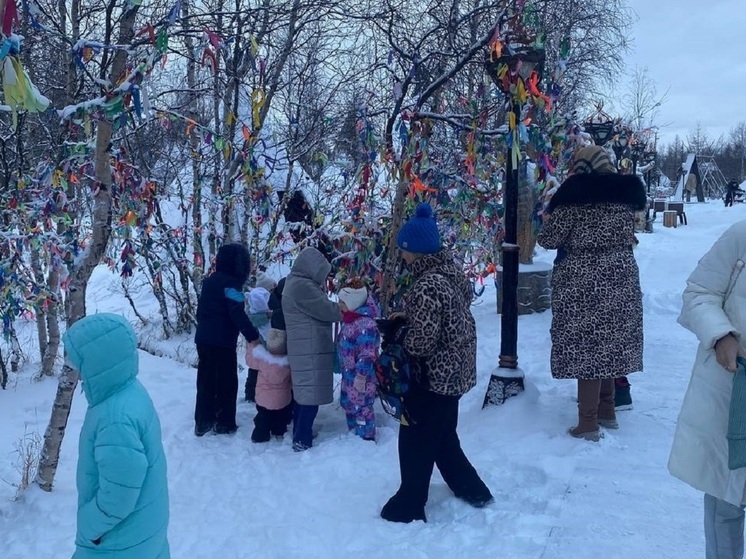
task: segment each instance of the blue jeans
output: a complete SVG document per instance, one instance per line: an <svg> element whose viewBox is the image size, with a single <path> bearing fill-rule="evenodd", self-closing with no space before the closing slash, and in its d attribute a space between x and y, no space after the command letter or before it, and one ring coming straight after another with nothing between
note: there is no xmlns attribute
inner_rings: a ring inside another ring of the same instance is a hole
<svg viewBox="0 0 746 559"><path fill-rule="evenodd" d="M744 507L733 505L705 493L704 500L705 523L706 559L742 559L744 551Z"/></svg>
<svg viewBox="0 0 746 559"><path fill-rule="evenodd" d="M293 409L293 444L298 443L308 448L312 447L312 441L313 437L312 428L315 418L318 412L319 406L315 405L301 405L296 402Z"/></svg>

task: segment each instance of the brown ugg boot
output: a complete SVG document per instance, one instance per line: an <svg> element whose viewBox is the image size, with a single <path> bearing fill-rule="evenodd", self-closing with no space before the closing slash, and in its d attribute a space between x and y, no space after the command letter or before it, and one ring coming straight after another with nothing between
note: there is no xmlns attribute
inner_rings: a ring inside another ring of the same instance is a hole
<svg viewBox="0 0 746 559"><path fill-rule="evenodd" d="M601 381L596 379L592 380L588 380L578 379L578 424L569 430L569 434L574 437L596 442L601 438L601 433L598 420L598 413Z"/></svg>
<svg viewBox="0 0 746 559"><path fill-rule="evenodd" d="M608 429L618 429L619 425L616 419L615 408L615 379L606 379L601 381L600 390L600 394L598 410L598 424L602 427Z"/></svg>

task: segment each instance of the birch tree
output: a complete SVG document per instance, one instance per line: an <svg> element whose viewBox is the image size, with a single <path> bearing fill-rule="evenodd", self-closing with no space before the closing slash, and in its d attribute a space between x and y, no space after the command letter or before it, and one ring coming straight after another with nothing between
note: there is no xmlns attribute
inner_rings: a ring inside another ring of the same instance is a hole
<svg viewBox="0 0 746 559"><path fill-rule="evenodd" d="M72 273L66 301L66 317L68 328L86 315L86 293L89 280L94 269L100 262L105 253L111 232L112 212L112 173L109 160L114 127L110 121L102 120L97 124L95 150L95 179L93 196L92 233L90 242ZM49 423L45 432L43 448L37 476L37 482L44 491L52 491L62 443L66 429L74 392L78 382L78 372L65 364L60 377ZM112 16L116 6L115 0L110 0L107 6L107 13L110 18L106 23L106 38L115 37L116 44L129 45L135 36L135 26L139 5L128 5L118 18L115 31L115 20ZM109 84L115 84L124 73L128 58L127 50L119 49L113 54L107 77Z"/></svg>

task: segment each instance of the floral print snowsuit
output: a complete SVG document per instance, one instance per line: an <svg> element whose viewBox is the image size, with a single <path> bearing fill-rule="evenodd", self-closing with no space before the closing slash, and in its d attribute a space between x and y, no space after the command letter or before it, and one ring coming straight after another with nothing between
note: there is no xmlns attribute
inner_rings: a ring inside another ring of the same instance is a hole
<svg viewBox="0 0 746 559"><path fill-rule="evenodd" d="M373 407L375 402L377 385L374 364L379 354L380 342L380 335L374 319L379 316L378 307L370 296L365 305L354 311L344 313L343 320L337 339L338 364L342 375L340 403L346 414L348 428L364 439L371 440L375 439L375 416Z"/></svg>

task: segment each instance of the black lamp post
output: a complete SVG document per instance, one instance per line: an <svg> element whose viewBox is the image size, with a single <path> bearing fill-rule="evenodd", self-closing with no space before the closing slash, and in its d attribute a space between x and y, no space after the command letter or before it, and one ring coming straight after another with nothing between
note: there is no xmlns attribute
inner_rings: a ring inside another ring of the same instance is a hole
<svg viewBox="0 0 746 559"><path fill-rule="evenodd" d="M585 130L591 137L597 146L604 146L612 137L614 130L614 120L602 110L604 105L600 102L596 107L597 111L584 122L583 126Z"/></svg>
<svg viewBox="0 0 746 559"><path fill-rule="evenodd" d="M519 164L514 159L517 149L513 142L520 142L517 128L521 120L522 101L518 99L516 90L519 81L525 83L536 73L540 81L545 57L544 50L525 45L506 45L504 54L495 60L488 55L485 62L485 69L496 85L509 99L511 127L506 154L506 178L503 197L505 226L504 239L501 246L502 258L502 287L501 343L498 368L492 374L483 405L501 404L508 398L524 390L523 374L518 367L517 344L518 307L517 298L519 263L519 246L517 242L518 216L518 183Z"/></svg>
<svg viewBox="0 0 746 559"><path fill-rule="evenodd" d="M657 152L654 147L652 150L645 152L644 157L644 161L646 165L652 165L647 171L645 180L648 194L650 193L650 188L652 184L653 173L654 169L654 164L657 160Z"/></svg>
<svg viewBox="0 0 746 559"><path fill-rule="evenodd" d="M616 163L617 171L619 171L621 163L622 157L627 148L629 141L629 137L625 128L620 128L617 132L613 140L612 144L612 148L615 154L616 158Z"/></svg>
<svg viewBox="0 0 746 559"><path fill-rule="evenodd" d="M640 141L633 137L631 145L631 156L633 163L633 174L636 175L637 171L637 166L638 162L644 157L646 147L644 143Z"/></svg>

